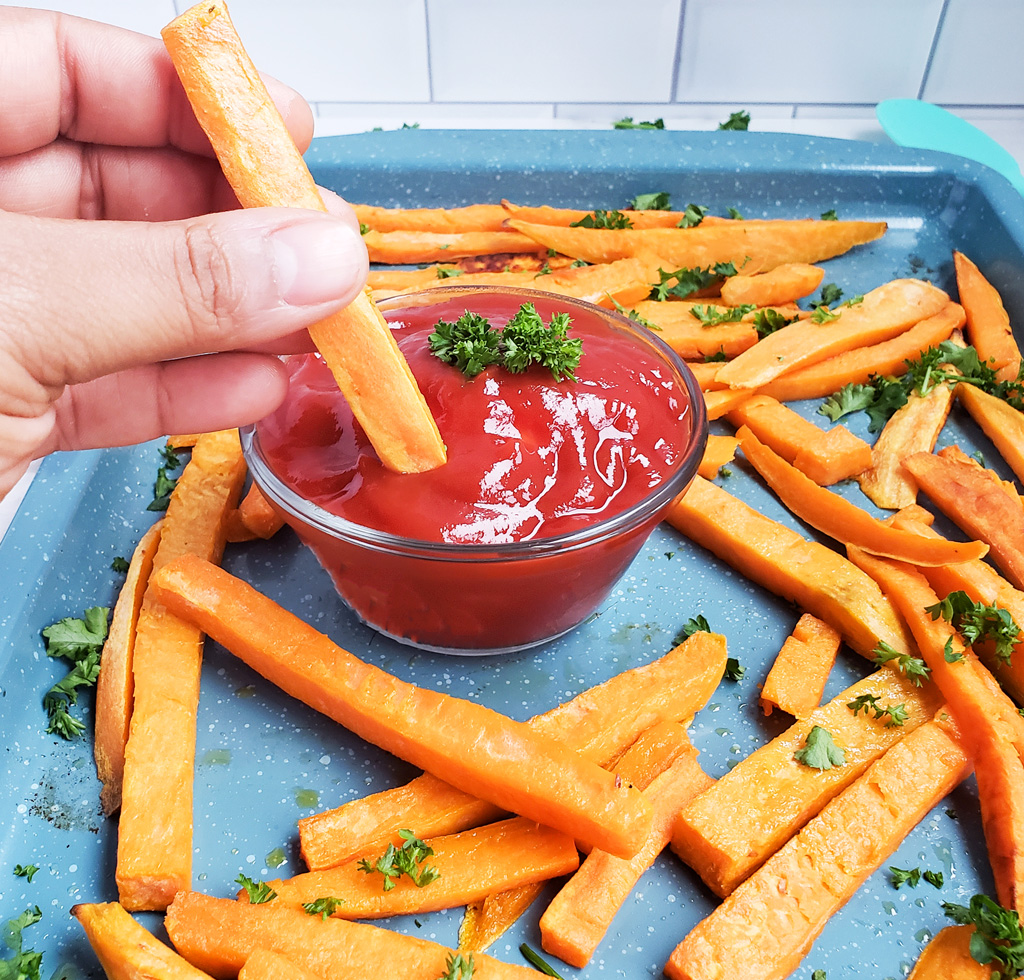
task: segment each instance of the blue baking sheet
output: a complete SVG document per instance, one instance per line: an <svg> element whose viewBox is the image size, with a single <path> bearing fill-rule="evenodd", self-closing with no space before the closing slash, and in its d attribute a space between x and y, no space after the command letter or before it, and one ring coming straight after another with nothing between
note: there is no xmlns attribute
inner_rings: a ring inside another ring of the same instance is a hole
<svg viewBox="0 0 1024 980"><path fill-rule="evenodd" d="M616 208L641 192L669 191L676 207L695 201L722 215L731 206L752 217L814 217L834 207L841 218L885 219L891 228L883 239L827 263L826 277L854 296L897 276L920 276L953 291L952 250L961 249L974 259L1002 292L1012 318L1024 314L1024 203L1003 178L961 158L856 142L753 133L595 132L446 132L415 130L316 140L307 157L318 181L353 200L395 206L461 205L507 198L517 203ZM68 909L76 902L115 900L116 823L101 817L89 739L67 743L47 734L41 695L66 669L45 657L40 628L95 604L112 604L121 578L109 569L115 555L127 556L154 515L146 510L159 461L157 444L52 457L44 462L0 549L0 921L38 904L44 918L25 932L25 943L44 954L42 976L99 977L103 974ZM728 638L729 653L747 668L740 682L724 682L690 728L704 768L715 777L784 728L784 715L763 719L756 700L768 667L800 614L666 527L659 528L598 613L568 637L512 657L456 658L418 652L388 641L361 625L337 598L326 576L288 531L271 541L230 546L223 563L358 655L414 683L485 703L520 720L542 711L621 671L666 653L682 624L699 613ZM233 896L240 871L255 878L298 873L297 818L409 779L413 770L284 695L212 642L205 659L197 738L194 887L214 895ZM943 871L944 886L895 889L883 868L829 924L793 977L825 969L829 979L905 976L926 940L947 923L939 905L992 889L972 779L926 816L888 863ZM579 971L552 960L564 977L657 977L675 944L717 903L695 875L670 855L663 855L629 898L588 968ZM719 483L778 520L799 527L740 460ZM388 927L454 945L462 910L391 920ZM939 444L957 442L1011 478L992 446L967 418L955 411ZM501 959L520 963L520 942L539 948L539 904L490 950ZM870 669L868 663L844 648L825 693L831 697ZM12 874L16 863L41 867L31 883ZM818 425L829 425L807 402L800 409ZM855 483L838 489L868 506ZM862 416L843 421L866 436ZM159 932L159 916L146 915L145 923ZM80 713L91 724L90 698Z"/></svg>

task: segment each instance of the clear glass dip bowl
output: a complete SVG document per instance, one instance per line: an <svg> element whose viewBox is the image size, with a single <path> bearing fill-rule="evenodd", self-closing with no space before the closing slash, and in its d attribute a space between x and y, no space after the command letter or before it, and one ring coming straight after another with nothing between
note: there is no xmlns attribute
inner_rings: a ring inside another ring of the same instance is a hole
<svg viewBox="0 0 1024 980"><path fill-rule="evenodd" d="M707 420L703 397L695 378L680 358L651 331L621 315L589 303L559 296L558 305L572 316L599 320L605 328L641 345L656 356L676 386L688 427L683 447L667 477L637 503L569 533L498 544L458 544L413 539L353 523L326 510L291 489L271 467L260 445L260 424L242 431L242 444L253 477L268 500L327 570L341 598L366 624L397 641L432 651L465 655L505 653L547 642L573 629L596 610L629 565L674 498L688 487L700 463L707 441ZM391 297L378 303L387 318L403 309L449 303L453 296L470 306L474 295L501 293L518 303L552 299L551 294L508 287L452 286Z"/></svg>

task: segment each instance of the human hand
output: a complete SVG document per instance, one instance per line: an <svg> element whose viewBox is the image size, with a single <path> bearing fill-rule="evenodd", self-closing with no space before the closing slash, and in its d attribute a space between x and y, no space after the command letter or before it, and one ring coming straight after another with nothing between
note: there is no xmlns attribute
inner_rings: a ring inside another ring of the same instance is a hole
<svg viewBox="0 0 1024 980"><path fill-rule="evenodd" d="M324 192L330 214L289 209L226 210L238 207L158 40L88 21L43 11L0 7L0 403L0 499L12 487L32 459L53 451L130 444L173 432L204 431L253 422L279 405L287 384L275 351L309 348L304 328L351 302L364 285L368 261L354 214L340 198ZM291 90L267 78L268 86L300 150L313 135L309 106Z"/></svg>

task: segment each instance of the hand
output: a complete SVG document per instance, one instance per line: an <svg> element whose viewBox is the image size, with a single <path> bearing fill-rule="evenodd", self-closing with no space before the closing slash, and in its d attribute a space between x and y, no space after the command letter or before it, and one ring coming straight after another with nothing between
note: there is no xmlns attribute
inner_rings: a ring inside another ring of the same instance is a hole
<svg viewBox="0 0 1024 980"><path fill-rule="evenodd" d="M364 285L368 261L354 214L341 199L324 192L331 214L289 209L240 210L201 132L160 41L74 17L0 6L0 499L14 484L33 458L58 450L131 444L173 432L204 431L253 422L279 405L287 385L275 352L309 348L304 328L349 303ZM306 149L312 134L311 110L297 94L268 78L267 83L299 148Z"/></svg>

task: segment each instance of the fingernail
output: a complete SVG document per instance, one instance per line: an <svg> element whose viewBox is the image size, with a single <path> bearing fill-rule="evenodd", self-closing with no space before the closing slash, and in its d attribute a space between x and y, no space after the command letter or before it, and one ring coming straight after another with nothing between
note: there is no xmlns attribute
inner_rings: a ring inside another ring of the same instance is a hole
<svg viewBox="0 0 1024 980"><path fill-rule="evenodd" d="M344 221L326 216L299 221L273 232L271 239L274 256L275 276L282 299L291 306L306 307L352 300L361 288L367 265L366 249L359 236Z"/></svg>

